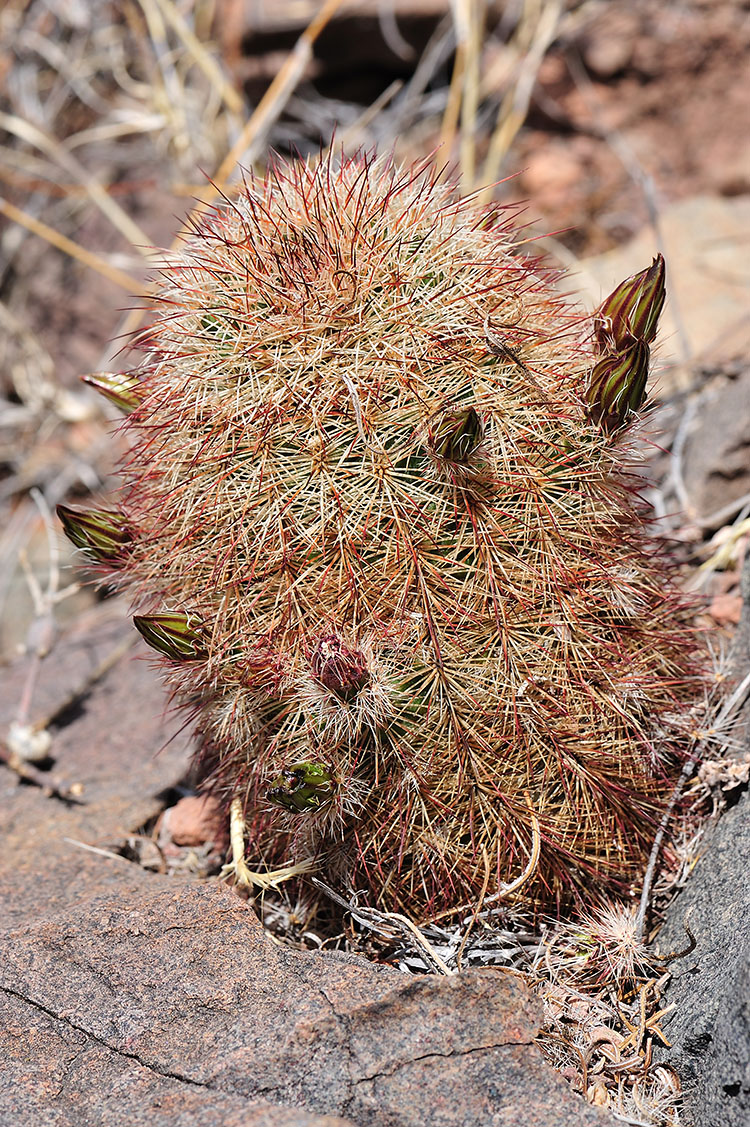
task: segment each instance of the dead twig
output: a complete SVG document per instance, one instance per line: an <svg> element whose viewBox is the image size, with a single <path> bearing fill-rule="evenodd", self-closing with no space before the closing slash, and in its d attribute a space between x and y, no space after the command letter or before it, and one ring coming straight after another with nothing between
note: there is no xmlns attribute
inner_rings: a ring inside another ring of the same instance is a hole
<svg viewBox="0 0 750 1127"><path fill-rule="evenodd" d="M705 517L692 517L693 524L702 529L711 530L721 527L733 517L742 512L742 510L750 506L750 492L726 504L726 505Z"/></svg>
<svg viewBox="0 0 750 1127"><path fill-rule="evenodd" d="M322 881L312 876L312 883L323 891L331 899L350 914L355 921L367 929L378 933L388 939L393 939L393 926L403 938L404 931L416 940L419 948L427 955L428 961L439 973L449 976L454 973L415 924L405 916L399 913L380 912L374 909L364 908L348 902Z"/></svg>

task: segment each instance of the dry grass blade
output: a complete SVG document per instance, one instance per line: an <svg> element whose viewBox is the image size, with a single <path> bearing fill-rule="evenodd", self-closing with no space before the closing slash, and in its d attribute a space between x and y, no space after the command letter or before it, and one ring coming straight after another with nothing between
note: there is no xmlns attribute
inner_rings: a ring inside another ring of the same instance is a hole
<svg viewBox="0 0 750 1127"><path fill-rule="evenodd" d="M200 200L185 221L182 231L173 242L173 249L181 244L184 229L190 229L223 190L241 160L249 166L256 158L269 130L281 114L312 56L312 47L319 35L346 0L326 0L321 9L298 39L291 53L268 88L234 144L221 162L211 182L205 186ZM124 319L119 335L127 338L136 330L142 319L142 311L134 310Z"/></svg>
<svg viewBox="0 0 750 1127"><path fill-rule="evenodd" d="M117 284L131 294L136 294L143 289L143 285L132 276L111 265L99 256L76 243L45 223L24 212L0 196L0 213L32 233L42 238L59 250Z"/></svg>
<svg viewBox="0 0 750 1127"><path fill-rule="evenodd" d="M132 246L148 259L151 255L148 236L141 229L99 183L92 179L87 171L66 149L63 145L35 125L16 116L0 111L0 127L37 148L49 156L79 182L99 209Z"/></svg>
<svg viewBox="0 0 750 1127"><path fill-rule="evenodd" d="M428 969L448 977L454 973L427 938L422 930L403 914L394 912L385 912L348 902L320 879L313 877L311 882L323 891L328 897L342 908L361 926L389 939L395 934L406 935L416 941L417 949L426 957Z"/></svg>
<svg viewBox="0 0 750 1127"><path fill-rule="evenodd" d="M219 94L227 108L234 114L241 114L243 107L243 99L222 73L220 66L190 28L171 0L154 0L164 19L178 36L203 73Z"/></svg>
<svg viewBox="0 0 750 1127"><path fill-rule="evenodd" d="M461 968L461 961L471 933L481 913L489 883L491 870L487 853L486 848L482 847L482 854L485 871L485 875L476 906L463 935L460 946L455 958L456 967L459 972Z"/></svg>
<svg viewBox="0 0 750 1127"><path fill-rule="evenodd" d="M413 934L419 945L427 954L429 958L433 961L440 973L447 976L452 973L450 969L434 948L412 921L406 917L396 913L386 913L384 918L393 920L401 923Z"/></svg>
<svg viewBox="0 0 750 1127"><path fill-rule="evenodd" d="M482 0L460 0L468 6L467 16L469 23L466 60L463 78L463 91L461 111L460 164L463 189L468 193L474 188L476 166L477 114L479 104L481 53L485 6Z"/></svg>
<svg viewBox="0 0 750 1127"><path fill-rule="evenodd" d="M312 57L312 47L322 31L346 0L326 0L321 9L298 39L291 53L279 71L245 126L240 136L227 154L216 172L213 196L217 195L227 181L240 160L249 165L255 160L269 129L280 115L289 97L299 82L306 66Z"/></svg>
<svg viewBox="0 0 750 1127"><path fill-rule="evenodd" d="M469 41L471 33L470 16L470 8L471 0L451 0L451 6L456 46L454 64L446 106L444 111L440 134L440 146L448 156L453 147L458 126L464 89L464 78L469 50Z"/></svg>
<svg viewBox="0 0 750 1127"><path fill-rule="evenodd" d="M523 17L516 34L516 41L520 56L518 73L514 86L503 98L482 173L482 181L485 186L480 197L481 202L487 202L491 196L493 186L499 175L502 163L526 118L533 90L541 64L548 49L554 39L562 11L562 0L546 0L540 10L537 3L525 5Z"/></svg>

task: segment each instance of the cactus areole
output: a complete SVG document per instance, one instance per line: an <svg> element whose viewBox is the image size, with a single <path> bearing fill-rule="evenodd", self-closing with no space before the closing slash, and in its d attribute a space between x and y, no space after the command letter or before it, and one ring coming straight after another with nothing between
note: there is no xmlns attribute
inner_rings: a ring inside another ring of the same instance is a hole
<svg viewBox="0 0 750 1127"><path fill-rule="evenodd" d="M277 164L262 183L249 179L233 199L207 215L164 270L138 366L119 377L90 377L106 396L123 395L129 446L115 518L95 517L108 537L97 566L132 592L138 628L158 653L175 698L198 719L208 786L244 812L248 861L257 871L305 863L344 894L357 889L366 903L420 919L476 901L482 890L542 912L637 889L674 774L684 755L691 707L700 689L694 637L668 559L645 527L638 480L628 467L628 426L643 402L649 353L664 295L664 260L623 283L592 318L560 300L549 273L525 253L510 214L457 199L428 162L408 169L362 155L313 163Z"/></svg>

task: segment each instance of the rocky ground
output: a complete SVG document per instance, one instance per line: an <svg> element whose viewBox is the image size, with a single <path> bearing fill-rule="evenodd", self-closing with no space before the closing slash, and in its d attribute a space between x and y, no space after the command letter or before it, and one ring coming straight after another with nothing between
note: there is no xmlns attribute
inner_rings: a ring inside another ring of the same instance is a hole
<svg viewBox="0 0 750 1127"><path fill-rule="evenodd" d="M79 374L110 366L148 266L135 246L166 245L208 172L216 169L319 5L309 2L183 4L200 39L213 34L229 93L180 60L186 49L158 3L127 6L11 0L0 14L0 199L23 213L0 216L0 651L3 657L0 730L6 736L0 773L3 1065L0 1069L0 1121L39 1124L198 1123L443 1125L605 1123L615 1120L595 1052L582 1067L542 1052L547 1017L542 994L512 966L413 976L347 952L290 950L265 934L251 907L214 876L225 845L214 825L158 821L190 792L190 738L167 716L158 680L128 631L124 606L85 587L70 589L72 556L50 524L49 511L61 499L97 496L118 457L111 417L78 381ZM740 570L750 526L750 278L747 265L750 176L746 138L750 60L750 11L740 2L538 4L488 8L484 46L475 57L479 97L450 131L449 101L456 36L442 0L374 2L334 12L253 152L262 165L269 145L313 151L335 126L348 143L393 147L403 160L431 151L443 138L467 187L481 182L499 122L505 129L492 179L514 173L495 193L508 201L526 200L543 249L566 265L591 306L660 248L668 260L669 303L659 351L657 446L650 450L653 504L684 560L685 581L707 597L701 621L718 648L730 646L741 612ZM747 931L742 930L747 844L747 739L740 723L719 767L691 785L702 810L730 808L695 846L657 942L662 956L696 945L669 965L659 1005L676 1007L654 1043L653 1069L675 1067L684 1085L683 1109L628 1106L625 1122L744 1124L750 1108ZM29 228L29 218L65 235L110 270L98 274ZM19 765L12 725L52 737ZM734 681L750 670L747 618L735 640ZM637 1043L641 1067L650 1038L643 1029Z"/></svg>

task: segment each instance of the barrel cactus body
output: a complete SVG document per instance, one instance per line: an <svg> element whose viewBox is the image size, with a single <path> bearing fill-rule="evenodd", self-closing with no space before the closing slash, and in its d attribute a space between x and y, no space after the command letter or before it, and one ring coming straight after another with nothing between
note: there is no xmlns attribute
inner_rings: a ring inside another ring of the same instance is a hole
<svg viewBox="0 0 750 1127"><path fill-rule="evenodd" d="M98 558L132 592L140 631L161 655L172 689L201 732L208 786L245 810L249 858L258 868L308 862L340 891L364 890L367 903L421 918L502 890L527 873L518 897L539 910L626 889L638 882L680 756L697 680L685 609L661 551L645 530L636 480L623 468L627 417L640 404L622 398L632 355L641 379L655 325L629 336L627 299L594 323L560 302L543 272L519 251L520 236L506 217L457 199L426 164L410 169L359 157L280 166L207 217L165 271L141 366L101 385L131 411L124 424L132 440L116 511L107 515Z"/></svg>

